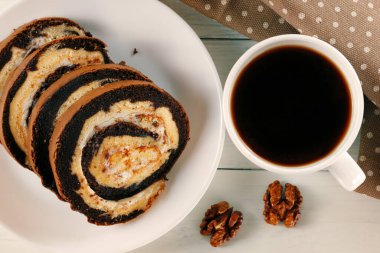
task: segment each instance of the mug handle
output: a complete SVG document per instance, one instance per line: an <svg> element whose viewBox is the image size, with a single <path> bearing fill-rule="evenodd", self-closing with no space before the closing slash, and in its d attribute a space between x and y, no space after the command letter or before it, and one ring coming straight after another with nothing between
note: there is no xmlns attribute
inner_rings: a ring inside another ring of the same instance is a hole
<svg viewBox="0 0 380 253"><path fill-rule="evenodd" d="M353 191L354 190L363 183L366 177L362 170L351 156L346 152L335 162L335 163L328 168L329 171L333 176L340 184L343 188L349 191Z"/></svg>

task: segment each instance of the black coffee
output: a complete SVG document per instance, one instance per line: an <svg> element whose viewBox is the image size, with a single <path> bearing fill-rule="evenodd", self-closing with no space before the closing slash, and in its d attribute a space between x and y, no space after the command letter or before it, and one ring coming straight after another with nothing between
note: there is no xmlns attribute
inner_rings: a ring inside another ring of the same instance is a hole
<svg viewBox="0 0 380 253"><path fill-rule="evenodd" d="M295 46L285 46L273 49L257 57L245 67L238 78L232 96L231 104L234 124L240 136L251 149L263 158L277 164L288 166L295 166L304 165L320 159L332 152L340 142L347 131L351 115L351 96L345 78L335 64L319 53L303 47Z"/></svg>

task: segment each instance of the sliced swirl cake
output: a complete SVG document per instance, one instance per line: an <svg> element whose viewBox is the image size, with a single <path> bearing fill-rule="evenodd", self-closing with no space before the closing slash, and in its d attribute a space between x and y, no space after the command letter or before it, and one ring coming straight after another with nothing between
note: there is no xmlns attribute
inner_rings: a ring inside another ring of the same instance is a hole
<svg viewBox="0 0 380 253"><path fill-rule="evenodd" d="M83 67L66 74L48 88L41 96L38 100L31 114L28 129L28 140L27 144L29 161L33 171L40 175L43 185L57 193L55 181L49 161L49 154L48 145L56 123L58 118L75 102L80 98L96 88L121 80L147 80L149 79L138 71L128 66L117 65L113 64L98 65Z"/></svg>
<svg viewBox="0 0 380 253"><path fill-rule="evenodd" d="M16 69L7 81L0 102L0 138L1 142L9 153L24 167L28 167L28 163L26 155L27 149L27 128L30 114L36 102L41 95L49 86L63 75L81 66L109 63L110 61L106 51L104 43L96 38L75 36L77 37L67 37L55 40L47 44L30 54Z"/></svg>
<svg viewBox="0 0 380 253"><path fill-rule="evenodd" d="M89 222L101 225L107 225L124 222L146 211L164 187L167 174L184 149L189 138L189 123L187 115L181 105L170 95L150 82L142 81L120 81L100 87L88 93L82 97L57 119L55 128L50 141L49 150L49 156L58 190L64 199L71 203L72 208L86 215Z"/></svg>
<svg viewBox="0 0 380 253"><path fill-rule="evenodd" d="M53 40L63 37L70 36L91 36L91 34L87 32L76 23L75 22L65 18L55 17L48 17L50 18L45 18L34 20L18 28L0 43L0 97L1 95L5 84L12 71L23 61L25 57L38 48Z"/></svg>

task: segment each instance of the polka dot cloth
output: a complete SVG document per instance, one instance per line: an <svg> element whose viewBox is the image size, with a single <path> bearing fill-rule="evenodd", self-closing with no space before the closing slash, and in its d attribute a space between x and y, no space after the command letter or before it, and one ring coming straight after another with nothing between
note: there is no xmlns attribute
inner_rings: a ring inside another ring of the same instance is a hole
<svg viewBox="0 0 380 253"><path fill-rule="evenodd" d="M366 101L365 116L365 120L362 126L362 131L360 152L359 159L358 163L363 170L366 174L367 178L364 184L357 189L358 192L362 193L379 198L380 194L378 190L380 187L380 123L380 109L368 100Z"/></svg>
<svg viewBox="0 0 380 253"><path fill-rule="evenodd" d="M362 128L361 144L358 162L367 176L366 181L357 191L380 199L380 108L380 56L380 44L377 40L380 36L380 0L348 0L344 1L338 0L283 0L279 1L271 0L181 0L185 3L195 8L206 15L240 32L257 41L262 40L275 35L291 33L300 33L318 38L329 43L338 49L348 58L355 68L362 83L363 90L367 98L366 102L365 119Z"/></svg>
<svg viewBox="0 0 380 253"><path fill-rule="evenodd" d="M257 0L250 1L246 0L181 0L185 3L197 9L197 10L221 23L226 25L258 41L276 35L288 33L297 33L297 30L290 25L285 21L286 19L275 13L271 8L278 1L272 0L273 1L264 2ZM306 13L300 14L300 18L304 20L307 18ZM283 10L285 14L288 10Z"/></svg>

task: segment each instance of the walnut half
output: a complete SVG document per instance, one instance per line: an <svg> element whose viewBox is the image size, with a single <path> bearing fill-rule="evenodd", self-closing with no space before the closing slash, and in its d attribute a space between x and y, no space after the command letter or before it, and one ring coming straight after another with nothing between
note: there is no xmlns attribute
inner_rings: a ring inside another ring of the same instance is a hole
<svg viewBox="0 0 380 253"><path fill-rule="evenodd" d="M200 225L200 233L203 235L211 235L210 243L213 247L217 247L223 244L227 241L236 236L236 234L242 224L243 216L241 212L233 210L233 207L230 207L228 202L222 201L213 205L206 211L205 216L202 221Z"/></svg>
<svg viewBox="0 0 380 253"><path fill-rule="evenodd" d="M278 180L276 180L268 186L268 188L263 198L265 204L263 213L266 222L273 225L277 225L280 221L285 223L283 224L289 228L295 226L300 216L300 209L303 199L302 195L297 187L289 183L285 184L285 190L283 195L283 188Z"/></svg>

